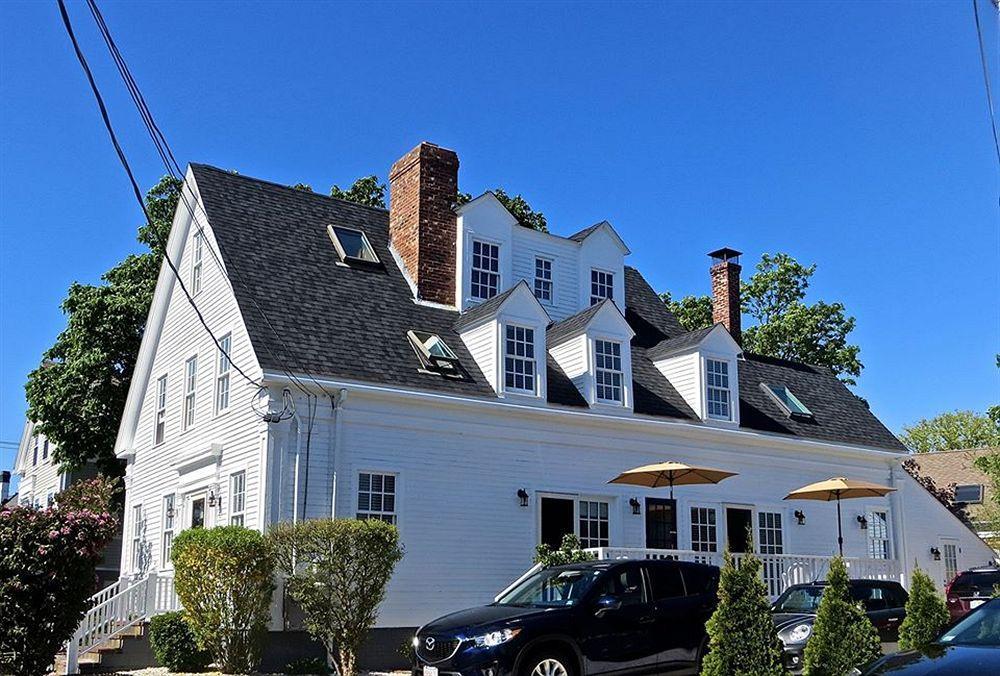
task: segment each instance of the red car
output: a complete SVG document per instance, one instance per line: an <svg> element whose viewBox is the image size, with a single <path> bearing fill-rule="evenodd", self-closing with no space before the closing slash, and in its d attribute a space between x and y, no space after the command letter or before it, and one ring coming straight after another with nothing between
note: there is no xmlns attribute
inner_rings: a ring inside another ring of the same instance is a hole
<svg viewBox="0 0 1000 676"><path fill-rule="evenodd" d="M959 574L946 587L945 592L948 610L953 620L961 618L971 610L981 605L993 597L995 589L1000 583L1000 568L994 567L983 567L970 569Z"/></svg>

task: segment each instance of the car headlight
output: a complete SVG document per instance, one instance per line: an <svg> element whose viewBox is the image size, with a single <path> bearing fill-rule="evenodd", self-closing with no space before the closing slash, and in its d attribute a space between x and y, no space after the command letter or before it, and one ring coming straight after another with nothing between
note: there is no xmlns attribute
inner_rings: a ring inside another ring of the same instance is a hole
<svg viewBox="0 0 1000 676"><path fill-rule="evenodd" d="M474 642L475 646L481 648L491 648L510 641L520 633L521 628L505 628L505 629L494 631L483 635L472 637L469 640Z"/></svg>
<svg viewBox="0 0 1000 676"><path fill-rule="evenodd" d="M793 643L800 643L806 641L811 634L812 630L812 625L808 624L799 624L791 629L788 633L788 642Z"/></svg>
<svg viewBox="0 0 1000 676"><path fill-rule="evenodd" d="M411 642L413 648L415 649L419 647L420 642L419 638L415 635L414 635Z"/></svg>

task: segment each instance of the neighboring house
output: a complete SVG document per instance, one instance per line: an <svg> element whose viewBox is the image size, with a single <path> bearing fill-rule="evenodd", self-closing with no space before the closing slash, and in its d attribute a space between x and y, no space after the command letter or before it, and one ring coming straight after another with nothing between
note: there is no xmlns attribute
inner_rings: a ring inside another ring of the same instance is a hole
<svg viewBox="0 0 1000 676"><path fill-rule="evenodd" d="M964 509L972 526L982 538L995 544L998 534L994 532L992 524L987 522L985 512L994 502L995 497L991 480L974 465L976 458L1000 452L1000 447L943 451L930 453L914 454L912 459L919 474L932 480L938 489L944 489L953 492L953 501Z"/></svg>
<svg viewBox="0 0 1000 676"><path fill-rule="evenodd" d="M784 494L807 483L842 475L896 487L890 497L844 501L844 548L854 575L906 579L915 565L939 572L987 563L994 553L899 466L907 450L829 369L744 353L740 347L739 268L734 250L715 251L711 274L717 325L701 331L685 332L638 270L625 264L630 247L606 221L566 237L523 228L490 192L454 209L459 158L452 152L425 142L395 163L390 174L391 210L366 207L201 165L190 166L167 249L217 343L207 334L170 269L162 269L115 449L127 461L124 577L169 579L171 542L184 528L238 523L260 531L279 521L326 517L380 519L398 525L405 549L377 623L394 636L449 611L485 602L529 567L535 547L572 531L603 557L672 555L719 562L723 549L746 550L751 527L772 595L797 578L819 576L838 547L834 503L782 501ZM738 471L722 484L653 490L606 483L623 470L666 459ZM319 396L311 408L298 385ZM935 562L932 547L947 553Z"/></svg>
<svg viewBox="0 0 1000 676"><path fill-rule="evenodd" d="M19 505L45 509L56 504L59 493L76 481L93 477L98 473L93 466L87 466L78 471L64 472L54 460L55 445L42 433L35 429L35 423L26 420L15 460L14 471L20 479L16 500ZM119 534L107 547L96 570L102 588L119 578L121 539Z"/></svg>

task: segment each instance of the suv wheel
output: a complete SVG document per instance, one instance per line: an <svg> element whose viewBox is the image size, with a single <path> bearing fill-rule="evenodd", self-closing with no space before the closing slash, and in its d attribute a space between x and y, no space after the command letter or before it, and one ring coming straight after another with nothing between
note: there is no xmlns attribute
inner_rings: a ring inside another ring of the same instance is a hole
<svg viewBox="0 0 1000 676"><path fill-rule="evenodd" d="M550 649L537 652L532 654L525 660L521 675L526 676L575 676L574 664L569 660L565 654L557 650Z"/></svg>

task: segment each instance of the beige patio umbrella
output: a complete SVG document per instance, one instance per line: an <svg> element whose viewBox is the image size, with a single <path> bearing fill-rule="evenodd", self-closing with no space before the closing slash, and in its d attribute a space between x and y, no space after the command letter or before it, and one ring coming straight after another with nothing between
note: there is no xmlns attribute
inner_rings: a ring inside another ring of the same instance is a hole
<svg viewBox="0 0 1000 676"><path fill-rule="evenodd" d="M784 499L803 499L825 501L837 500L838 543L840 554L843 557L843 541L840 503L842 499L874 497L882 497L897 489L877 484L840 477L835 477L805 486L790 492Z"/></svg>
<svg viewBox="0 0 1000 676"><path fill-rule="evenodd" d="M713 468L693 466L676 462L661 462L628 470L607 482L610 483L627 484L655 488L669 486L671 500L673 497L673 487L679 485L715 484L738 473Z"/></svg>

